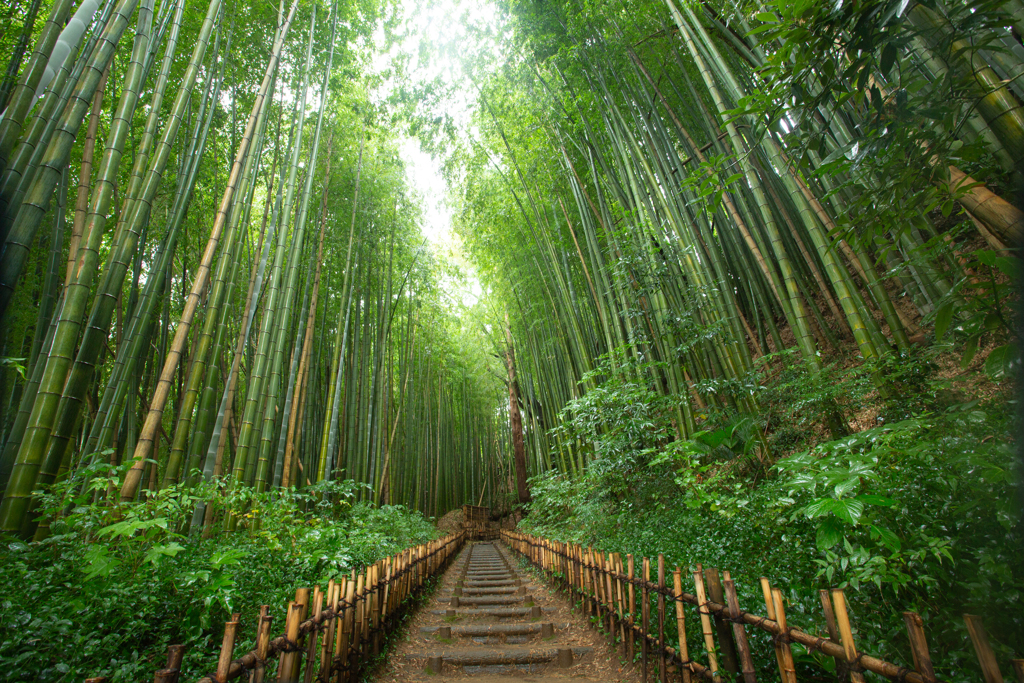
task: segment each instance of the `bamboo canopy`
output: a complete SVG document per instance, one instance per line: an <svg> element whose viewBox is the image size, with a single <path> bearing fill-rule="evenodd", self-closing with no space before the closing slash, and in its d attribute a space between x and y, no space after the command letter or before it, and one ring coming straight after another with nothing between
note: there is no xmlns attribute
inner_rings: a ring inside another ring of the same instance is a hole
<svg viewBox="0 0 1024 683"><path fill-rule="evenodd" d="M656 403L669 418L643 435L657 448L690 438L712 411L757 415L757 373L796 362L815 378L833 357L869 362L903 355L928 335L968 323L959 286L969 277L956 251L972 239L1001 255L1024 234L1024 213L1010 198L1023 151L1021 5L1014 0L939 5L878 0L873 22L859 22L856 9L802 4L766 9L756 2L651 0L617 3L510 3L507 14L508 60L502 70L465 60L477 103L467 135L446 134L429 115L409 113L405 120L448 152L455 234L476 272L471 283L445 252L421 238L422 207L400 161L396 108L383 105L363 65L373 28L389 12L386 2L232 5L216 0L192 8L180 0L59 1L24 12L22 30L0 37L13 51L0 91L0 343L1 531L42 539L35 491L114 467L123 503L175 485L222 484L229 495L353 480L361 498L441 514L469 501L503 510L530 501L529 477L554 469L578 478L620 434L587 411L587 401L612 397L625 412ZM211 498L195 509L193 530L233 529L239 523ZM957 94L945 119L924 106L947 91ZM874 389L885 398L900 391L876 372ZM961 227L953 235L944 221L955 209ZM828 429L843 433L843 417L832 412Z"/></svg>

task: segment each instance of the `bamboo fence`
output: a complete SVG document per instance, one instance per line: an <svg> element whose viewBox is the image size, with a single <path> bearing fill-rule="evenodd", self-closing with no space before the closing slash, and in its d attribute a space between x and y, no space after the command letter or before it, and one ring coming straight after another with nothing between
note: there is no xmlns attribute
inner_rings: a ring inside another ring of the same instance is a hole
<svg viewBox="0 0 1024 683"><path fill-rule="evenodd" d="M501 537L512 549L582 601L583 611L604 628L613 646L618 640L628 661L635 661L639 649L643 680L647 680L649 661L657 658L657 679L662 683L676 670L685 683L698 680L721 681L723 676L745 683L756 682L756 670L746 628L751 627L770 634L782 683L797 683L792 644L796 643L834 659L838 679L861 683L868 671L902 683L943 683L935 676L921 617L913 612L903 612L912 652L913 670L857 651L843 590L819 591L828 633L826 637L815 636L787 623L782 591L763 576L760 580L766 608L766 617L742 610L729 572L698 565L692 575L695 594L683 592L683 574L679 567L667 575L663 554L654 561L656 581L651 580L652 560L609 553L502 529ZM986 683L1000 683L1004 680L978 615L963 615ZM696 606L703 638L705 663L701 663L687 645L685 605ZM666 642L666 629L671 629L673 604L679 647L675 649ZM1024 659L1013 659L1012 663L1017 683L1024 683ZM651 613L656 600L656 614Z"/></svg>
<svg viewBox="0 0 1024 683"><path fill-rule="evenodd" d="M240 625L240 615L236 613L226 623L216 672L200 679L198 683L220 683L241 678L254 683L273 681L280 683L342 683L359 680L360 667L380 654L382 636L395 625L405 607L406 599L422 590L428 579L444 571L466 540L466 533L461 532L410 548L351 574L329 582L325 591L319 587L297 589L294 600L287 604L284 634L272 639L270 607L263 604L256 622L256 647L240 657L233 659L235 643ZM153 683L178 683L185 646L173 645L169 648L166 666L155 673ZM85 683L105 683L105 678L87 678Z"/></svg>

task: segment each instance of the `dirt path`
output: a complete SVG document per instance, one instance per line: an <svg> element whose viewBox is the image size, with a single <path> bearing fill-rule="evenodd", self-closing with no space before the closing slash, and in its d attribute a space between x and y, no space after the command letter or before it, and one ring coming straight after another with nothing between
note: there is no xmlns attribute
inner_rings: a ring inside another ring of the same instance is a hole
<svg viewBox="0 0 1024 683"><path fill-rule="evenodd" d="M621 664L619 657L580 614L574 612L565 598L542 583L529 571L521 569L501 544L479 542L468 545L446 573L434 598L406 625L406 633L375 680L379 683L402 683L416 681L473 681L492 683L517 680L541 683L569 681L639 683L639 674Z"/></svg>

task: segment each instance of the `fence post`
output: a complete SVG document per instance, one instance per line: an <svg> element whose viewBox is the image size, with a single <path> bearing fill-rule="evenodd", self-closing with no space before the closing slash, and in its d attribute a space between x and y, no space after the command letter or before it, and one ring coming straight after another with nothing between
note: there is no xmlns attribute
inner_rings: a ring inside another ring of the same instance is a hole
<svg viewBox="0 0 1024 683"><path fill-rule="evenodd" d="M326 608L330 615L326 622L322 639L320 655L320 678L325 682L329 679L333 663L330 658L337 620L337 598L338 584L332 578L328 583L326 602Z"/></svg>
<svg viewBox="0 0 1024 683"><path fill-rule="evenodd" d="M729 572L724 571L724 588L734 635L742 669L744 683L756 683L756 675L749 644L746 635L744 625L740 619L741 613L738 603L737 593Z"/></svg>
<svg viewBox="0 0 1024 683"><path fill-rule="evenodd" d="M269 653L270 637L270 631L272 619L269 615L269 605L261 605L260 612L257 628L256 647L255 646L256 658L256 664L253 671L252 683L263 683L266 675L266 659Z"/></svg>
<svg viewBox="0 0 1024 683"><path fill-rule="evenodd" d="M679 653L681 661L682 679L683 683L690 683L691 679L691 669L689 665L690 659L688 651L688 646L685 627L685 618L681 577L681 569L677 566L673 574L674 597L679 645ZM630 555L630 563L632 563L632 559Z"/></svg>
<svg viewBox="0 0 1024 683"><path fill-rule="evenodd" d="M648 660L649 646L648 636L649 630L649 598L648 587L650 580L650 565L648 557L644 557L642 561L642 569L643 579L641 593L641 652L642 680L647 681Z"/></svg>
<svg viewBox="0 0 1024 683"><path fill-rule="evenodd" d="M698 605L698 613L700 617L703 636L708 657L710 670L715 682L720 679L717 654L715 647L707 598L703 581L703 568L699 563L693 575ZM782 683L787 683L784 675Z"/></svg>
<svg viewBox="0 0 1024 683"><path fill-rule="evenodd" d="M181 667L185 648L185 645L181 644L176 644L168 647L167 660L165 668L175 672L174 681L176 681Z"/></svg>
<svg viewBox="0 0 1024 683"><path fill-rule="evenodd" d="M923 626L923 619L916 613L908 611L903 613L903 618L908 632L915 669L929 683L935 682L934 671Z"/></svg>
<svg viewBox="0 0 1024 683"><path fill-rule="evenodd" d="M312 592L311 588L297 588L295 595L295 602L301 606L299 625L309 617ZM299 676L302 664L302 658L301 651L305 643L305 637L300 630L295 641L296 645L299 649L299 653L294 658L290 675L289 681L298 681Z"/></svg>
<svg viewBox="0 0 1024 683"><path fill-rule="evenodd" d="M336 639L336 654L341 655L341 664L338 678L339 682L347 681L349 677L348 670L350 659L350 650L352 642L352 634L354 629L355 607L355 594L356 584L352 577L345 577L344 581L345 591L345 603L343 609L342 619Z"/></svg>
<svg viewBox="0 0 1024 683"><path fill-rule="evenodd" d="M631 554L627 554L628 588L628 624L629 628L628 657L631 666L635 664L635 594L635 571L634 556Z"/></svg>
<svg viewBox="0 0 1024 683"><path fill-rule="evenodd" d="M365 637L366 585L367 572L365 570L362 574L357 574L355 598L355 621L351 638L351 646L356 656L356 662L362 661L363 655L363 642Z"/></svg>
<svg viewBox="0 0 1024 683"><path fill-rule="evenodd" d="M598 578L600 586L601 601L604 608L607 625L607 629L610 647L614 647L615 641L615 621L614 606L610 595L611 580L608 567L610 555L603 553L598 553Z"/></svg>
<svg viewBox="0 0 1024 683"><path fill-rule="evenodd" d="M623 568L621 555L617 553L614 556L615 569L618 622L619 626L619 634L622 647L623 656L627 655L626 624L626 608L624 591L623 586Z"/></svg>
<svg viewBox="0 0 1024 683"><path fill-rule="evenodd" d="M777 588L772 588L772 598L778 624L781 629L780 640L785 670L782 676L782 683L796 683L795 665L789 643L788 628L786 621L783 596L781 590ZM851 681L863 683L863 675L851 673ZM853 645L851 632L849 640L852 649Z"/></svg>
<svg viewBox="0 0 1024 683"><path fill-rule="evenodd" d="M314 659L317 648L319 633L318 627L314 626L309 636L305 660L305 670L304 683L311 683L313 674L314 664ZM324 595L319 586L315 586L313 593L312 601L314 624L319 623L319 618L322 613L323 601Z"/></svg>
<svg viewBox="0 0 1024 683"><path fill-rule="evenodd" d="M293 683L295 679L294 670L298 662L299 650L298 645L299 627L302 620L303 606L295 601L290 601L287 608L286 619L285 636L288 646L288 650L282 653L279 660L278 673L278 683Z"/></svg>
<svg viewBox="0 0 1024 683"><path fill-rule="evenodd" d="M226 683L230 669L239 622L240 617L240 613L233 613L230 619L225 625L224 635L222 641L222 645L217 664L216 675L218 683Z"/></svg>
<svg viewBox="0 0 1024 683"><path fill-rule="evenodd" d="M718 635L718 640L721 656L722 665L734 678L739 670L737 662L736 649L733 642L731 630L723 613L716 613L713 618L716 631ZM707 582L708 591L711 601L725 606L726 602L718 568L709 568L704 571Z"/></svg>
<svg viewBox="0 0 1024 683"><path fill-rule="evenodd" d="M828 590L820 589L819 594L822 605L830 640L835 643L841 645L841 639ZM845 659L841 657L834 657L836 668L837 678L843 680L848 679L848 671L849 667Z"/></svg>
<svg viewBox="0 0 1024 683"><path fill-rule="evenodd" d="M371 635L370 642L372 655L376 657L379 653L380 635L379 630L382 619L382 610L384 594L381 582L384 566L378 562L372 566L373 584L373 589L371 601L372 610L371 615Z"/></svg>
<svg viewBox="0 0 1024 683"><path fill-rule="evenodd" d="M760 583L765 603L767 616L769 620L776 621L776 614L772 594L771 584L767 577L760 577ZM779 640L773 639L774 645L774 649L780 673L780 677L785 681L785 668L782 650L782 645Z"/></svg>
<svg viewBox="0 0 1024 683"><path fill-rule="evenodd" d="M989 644L983 625L981 617L976 615L964 614L963 617L981 667L986 683L1003 683L1003 678L998 666L995 656Z"/></svg>
<svg viewBox="0 0 1024 683"><path fill-rule="evenodd" d="M658 636L659 658L659 679L660 683L666 683L666 648L664 627L665 617L665 598L664 594L665 584L665 560L663 554L659 554L657 562L658 588Z"/></svg>
<svg viewBox="0 0 1024 683"><path fill-rule="evenodd" d="M857 654L853 639L852 632L846 605L844 592L840 589L834 589L831 593L843 647L847 661L851 666L850 676L853 683L864 683L865 679L861 672L853 669L857 661Z"/></svg>

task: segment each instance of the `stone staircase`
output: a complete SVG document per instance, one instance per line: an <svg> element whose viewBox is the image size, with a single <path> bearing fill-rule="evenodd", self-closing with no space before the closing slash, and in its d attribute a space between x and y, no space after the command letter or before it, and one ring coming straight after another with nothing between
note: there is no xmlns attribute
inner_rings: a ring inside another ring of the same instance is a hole
<svg viewBox="0 0 1024 683"><path fill-rule="evenodd" d="M534 599L533 590L546 591L519 574L499 544L479 542L468 546L449 571L448 577L436 600L436 605L413 633L414 649L406 649L401 655L410 670L418 670L429 676L446 675L489 677L494 674L537 674L552 669L570 669L593 649L560 642L560 633L567 629L568 624L551 622L551 609L542 608Z"/></svg>

